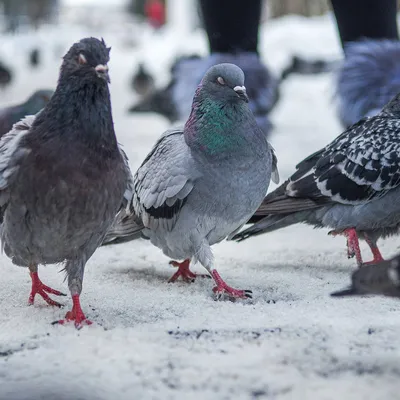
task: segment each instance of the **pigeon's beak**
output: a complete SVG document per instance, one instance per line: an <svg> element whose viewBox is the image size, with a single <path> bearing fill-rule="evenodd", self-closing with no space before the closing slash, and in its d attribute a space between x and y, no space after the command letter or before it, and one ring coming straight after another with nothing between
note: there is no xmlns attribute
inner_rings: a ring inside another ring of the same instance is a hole
<svg viewBox="0 0 400 400"><path fill-rule="evenodd" d="M100 64L95 67L95 70L97 74L97 76L105 80L109 83L110 83L110 80L108 72L108 66L106 65Z"/></svg>
<svg viewBox="0 0 400 400"><path fill-rule="evenodd" d="M248 98L245 86L235 86L233 89L237 94L239 98L240 98L246 102L247 103L249 102L249 98Z"/></svg>

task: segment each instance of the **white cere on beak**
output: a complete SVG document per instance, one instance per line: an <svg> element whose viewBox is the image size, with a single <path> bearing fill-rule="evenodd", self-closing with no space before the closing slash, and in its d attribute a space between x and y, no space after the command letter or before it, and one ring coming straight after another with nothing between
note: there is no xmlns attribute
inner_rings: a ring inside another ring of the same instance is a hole
<svg viewBox="0 0 400 400"><path fill-rule="evenodd" d="M100 64L95 67L96 72L103 73L101 72L105 73L103 72L108 72L108 66L106 65Z"/></svg>
<svg viewBox="0 0 400 400"><path fill-rule="evenodd" d="M236 92L246 92L246 90L245 86L236 86L232 89Z"/></svg>
<svg viewBox="0 0 400 400"><path fill-rule="evenodd" d="M79 64L81 64L82 65L87 63L86 57L81 53L80 55L79 53L79 56L78 61L79 59Z"/></svg>

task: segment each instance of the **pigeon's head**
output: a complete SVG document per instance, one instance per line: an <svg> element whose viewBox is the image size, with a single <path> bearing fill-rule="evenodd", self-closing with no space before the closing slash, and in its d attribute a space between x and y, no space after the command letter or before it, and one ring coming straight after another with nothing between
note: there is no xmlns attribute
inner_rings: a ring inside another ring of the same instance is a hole
<svg viewBox="0 0 400 400"><path fill-rule="evenodd" d="M50 90L39 90L37 91L36 91L28 98L27 103L29 105L42 105L43 108L49 101L54 93L54 91Z"/></svg>
<svg viewBox="0 0 400 400"><path fill-rule="evenodd" d="M219 64L212 67L207 71L200 84L200 90L206 91L207 95L215 99L222 99L226 101L243 101L247 102L249 101L244 84L244 73L239 67L233 64L223 63L224 64Z"/></svg>
<svg viewBox="0 0 400 400"><path fill-rule="evenodd" d="M74 44L69 50L63 58L63 63L61 69L60 80L65 79L72 76L80 78L86 81L88 80L97 81L110 82L108 72L109 53L111 48L107 47L103 39L99 40L92 37L90 38L85 38Z"/></svg>

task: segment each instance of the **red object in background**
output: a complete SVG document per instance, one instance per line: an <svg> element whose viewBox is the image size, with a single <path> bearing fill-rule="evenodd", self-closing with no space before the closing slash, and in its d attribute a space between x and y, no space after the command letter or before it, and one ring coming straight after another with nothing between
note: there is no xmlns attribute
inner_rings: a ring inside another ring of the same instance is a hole
<svg viewBox="0 0 400 400"><path fill-rule="evenodd" d="M145 6L145 13L148 20L151 25L156 28L160 28L165 22L165 6L162 0L147 0Z"/></svg>

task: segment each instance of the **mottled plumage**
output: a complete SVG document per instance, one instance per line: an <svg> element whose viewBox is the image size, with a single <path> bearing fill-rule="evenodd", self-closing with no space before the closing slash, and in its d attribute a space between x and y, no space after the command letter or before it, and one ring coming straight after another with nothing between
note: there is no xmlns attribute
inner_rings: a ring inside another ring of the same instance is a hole
<svg viewBox="0 0 400 400"><path fill-rule="evenodd" d="M344 127L349 127L363 117L375 115L400 91L400 42L397 40L365 40L347 44L345 50L345 59L338 73L337 90L338 109L339 117Z"/></svg>
<svg viewBox="0 0 400 400"><path fill-rule="evenodd" d="M73 320L78 328L86 320L79 303L85 264L102 241L123 202L123 196L128 185L129 171L125 157L119 148L114 131L108 83L108 72L109 50L102 41L89 37L73 45L64 57L56 90L50 101L38 115L29 117L18 123L0 140L0 200L2 224L1 229L1 238L5 253L19 266L29 267L32 279L31 304L38 293L50 304L57 305L46 293L61 294L43 285L37 274L38 264L58 263L64 262L70 291L73 299L73 308L66 316L66 320Z"/></svg>
<svg viewBox="0 0 400 400"><path fill-rule="evenodd" d="M180 276L185 279L195 276L189 270L189 259L197 260L206 268L217 284L214 291L219 294L226 293L234 297L249 297L249 292L232 289L224 283L214 268L214 259L210 246L219 242L242 226L259 206L267 190L272 173L277 178L276 159L263 131L258 126L247 104L243 72L237 66L230 64L220 64L209 69L196 92L190 116L183 130L177 129L168 131L162 136L136 173L134 180L134 192L131 209L133 215L112 229L109 237L129 236L130 230L126 227L130 225L134 233L144 226L143 234L147 237L168 256L174 259L185 259L179 266L179 270L172 280Z"/></svg>
<svg viewBox="0 0 400 400"><path fill-rule="evenodd" d="M38 113L49 101L54 92L51 90L38 90L31 95L24 103L13 106L8 107L0 110L0 137L11 130L13 125L19 121L23 118L28 115L34 115Z"/></svg>
<svg viewBox="0 0 400 400"><path fill-rule="evenodd" d="M398 233L400 223L400 95L397 95L378 115L361 120L343 133L327 146L311 155L297 165L295 173L281 186L267 196L251 220L256 223L233 238L239 240L301 222L307 223L317 227L328 227L334 230L333 234L342 233L348 237L350 257L356 255L358 263L362 263L357 236L366 239L373 252L375 262L381 258L376 242L378 238Z"/></svg>
<svg viewBox="0 0 400 400"><path fill-rule="evenodd" d="M335 297L350 296L372 294L383 295L393 297L400 297L400 256L398 255L391 260L382 262L378 264L365 266L359 269L352 274L352 285L348 288L331 294Z"/></svg>

